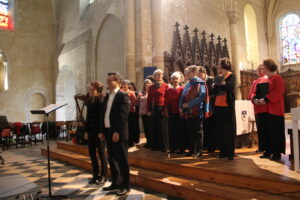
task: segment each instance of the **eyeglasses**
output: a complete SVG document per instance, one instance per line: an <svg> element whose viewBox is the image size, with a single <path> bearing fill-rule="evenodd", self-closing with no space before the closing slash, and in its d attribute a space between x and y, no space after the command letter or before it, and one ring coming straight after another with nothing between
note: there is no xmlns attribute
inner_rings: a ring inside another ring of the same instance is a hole
<svg viewBox="0 0 300 200"><path fill-rule="evenodd" d="M117 73L115 72L110 72L109 71L108 76L114 75L117 75Z"/></svg>

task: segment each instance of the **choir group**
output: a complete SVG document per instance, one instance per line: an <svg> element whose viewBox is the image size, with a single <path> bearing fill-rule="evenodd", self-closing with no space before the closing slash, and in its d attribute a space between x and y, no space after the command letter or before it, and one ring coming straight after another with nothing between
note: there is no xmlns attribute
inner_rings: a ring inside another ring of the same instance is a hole
<svg viewBox="0 0 300 200"><path fill-rule="evenodd" d="M91 160L93 165L94 175L91 183L106 181L107 162L104 152L105 140L109 154L108 160L114 184L104 190L120 189L118 194L123 194L129 191L129 169L127 157L127 148L139 143L140 137L139 119L141 118L146 140L145 147L155 151L183 154L195 157L201 156L204 148L210 153L219 148L218 158L234 159L236 127L235 110L235 99L236 77L232 70L230 59L222 58L218 66L218 74L215 78L208 76L204 67L192 65L186 68L183 75L180 71L172 73L169 82L165 79L163 71L159 69L145 79L141 91L137 92L135 85L128 80L122 80L117 73L109 73L107 81L108 89L106 96L102 97L103 86L100 82L94 81L89 84L89 100L87 104L86 132L85 136L88 142ZM277 161L285 150L283 93L284 95L284 81L277 73L277 64L272 59L267 59L257 68L259 78L253 82L249 97L254 105L259 139L259 147L258 152L262 152L261 158L269 158ZM101 161L101 172L99 177L98 162L96 152L97 150ZM113 80L115 87L111 86ZM120 95L116 101L115 96Z"/></svg>

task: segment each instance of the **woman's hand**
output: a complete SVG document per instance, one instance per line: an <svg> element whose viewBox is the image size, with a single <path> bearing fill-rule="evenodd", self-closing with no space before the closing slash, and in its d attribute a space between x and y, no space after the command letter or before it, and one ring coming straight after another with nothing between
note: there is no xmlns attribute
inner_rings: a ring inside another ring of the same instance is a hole
<svg viewBox="0 0 300 200"><path fill-rule="evenodd" d="M112 141L116 143L119 142L119 138L120 140L119 135L119 134L115 132L112 137Z"/></svg>
<svg viewBox="0 0 300 200"><path fill-rule="evenodd" d="M100 141L104 141L105 139L105 137L103 133L99 133L98 136L100 140Z"/></svg>
<svg viewBox="0 0 300 200"><path fill-rule="evenodd" d="M183 106L181 107L185 108L189 108L189 104L187 103L185 103L181 105Z"/></svg>
<svg viewBox="0 0 300 200"><path fill-rule="evenodd" d="M259 104L264 105L266 104L266 101L264 99L260 99L259 102Z"/></svg>
<svg viewBox="0 0 300 200"><path fill-rule="evenodd" d="M88 140L88 133L86 131L84 134L84 139L87 140Z"/></svg>
<svg viewBox="0 0 300 200"><path fill-rule="evenodd" d="M260 105L260 103L258 99L254 99L253 102L253 104L258 105Z"/></svg>

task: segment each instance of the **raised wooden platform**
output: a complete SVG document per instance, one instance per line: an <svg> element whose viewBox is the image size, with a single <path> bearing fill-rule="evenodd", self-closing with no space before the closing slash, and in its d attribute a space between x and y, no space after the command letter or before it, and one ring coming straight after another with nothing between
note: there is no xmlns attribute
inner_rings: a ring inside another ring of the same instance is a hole
<svg viewBox="0 0 300 200"><path fill-rule="evenodd" d="M243 149L237 150L237 158L233 161L229 161L225 159L217 159L212 155L205 155L199 158L182 157L182 155L172 154L170 158L166 153L160 152L154 152L142 147L135 147L130 149L129 157L129 161L131 168L131 182L145 188L187 199L264 199L276 200L295 199L300 199L300 174L291 170L291 165L287 158L287 156L283 158L283 162L275 162L264 159L259 159L257 154L253 153L255 149ZM88 170L92 170L87 147L64 142L58 142L56 147L51 149L51 157ZM42 154L46 156L46 149L42 149Z"/></svg>

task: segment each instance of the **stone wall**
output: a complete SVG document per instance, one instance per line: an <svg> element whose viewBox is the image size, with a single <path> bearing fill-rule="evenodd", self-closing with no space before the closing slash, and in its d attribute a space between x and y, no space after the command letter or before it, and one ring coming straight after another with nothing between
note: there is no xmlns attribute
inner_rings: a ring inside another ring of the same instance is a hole
<svg viewBox="0 0 300 200"><path fill-rule="evenodd" d="M47 104L54 102L53 93L54 84L53 83L53 73L55 45L55 40L52 3L50 0L14 0L14 30L10 31L0 29L0 48L7 57L9 62L9 89L4 92L0 92L0 115L6 115L9 121L18 121L27 122L31 121L30 110L30 102L33 96L39 95L44 97L38 98L34 98L34 101L40 101L44 98ZM42 102L37 102L37 104L42 105Z"/></svg>

